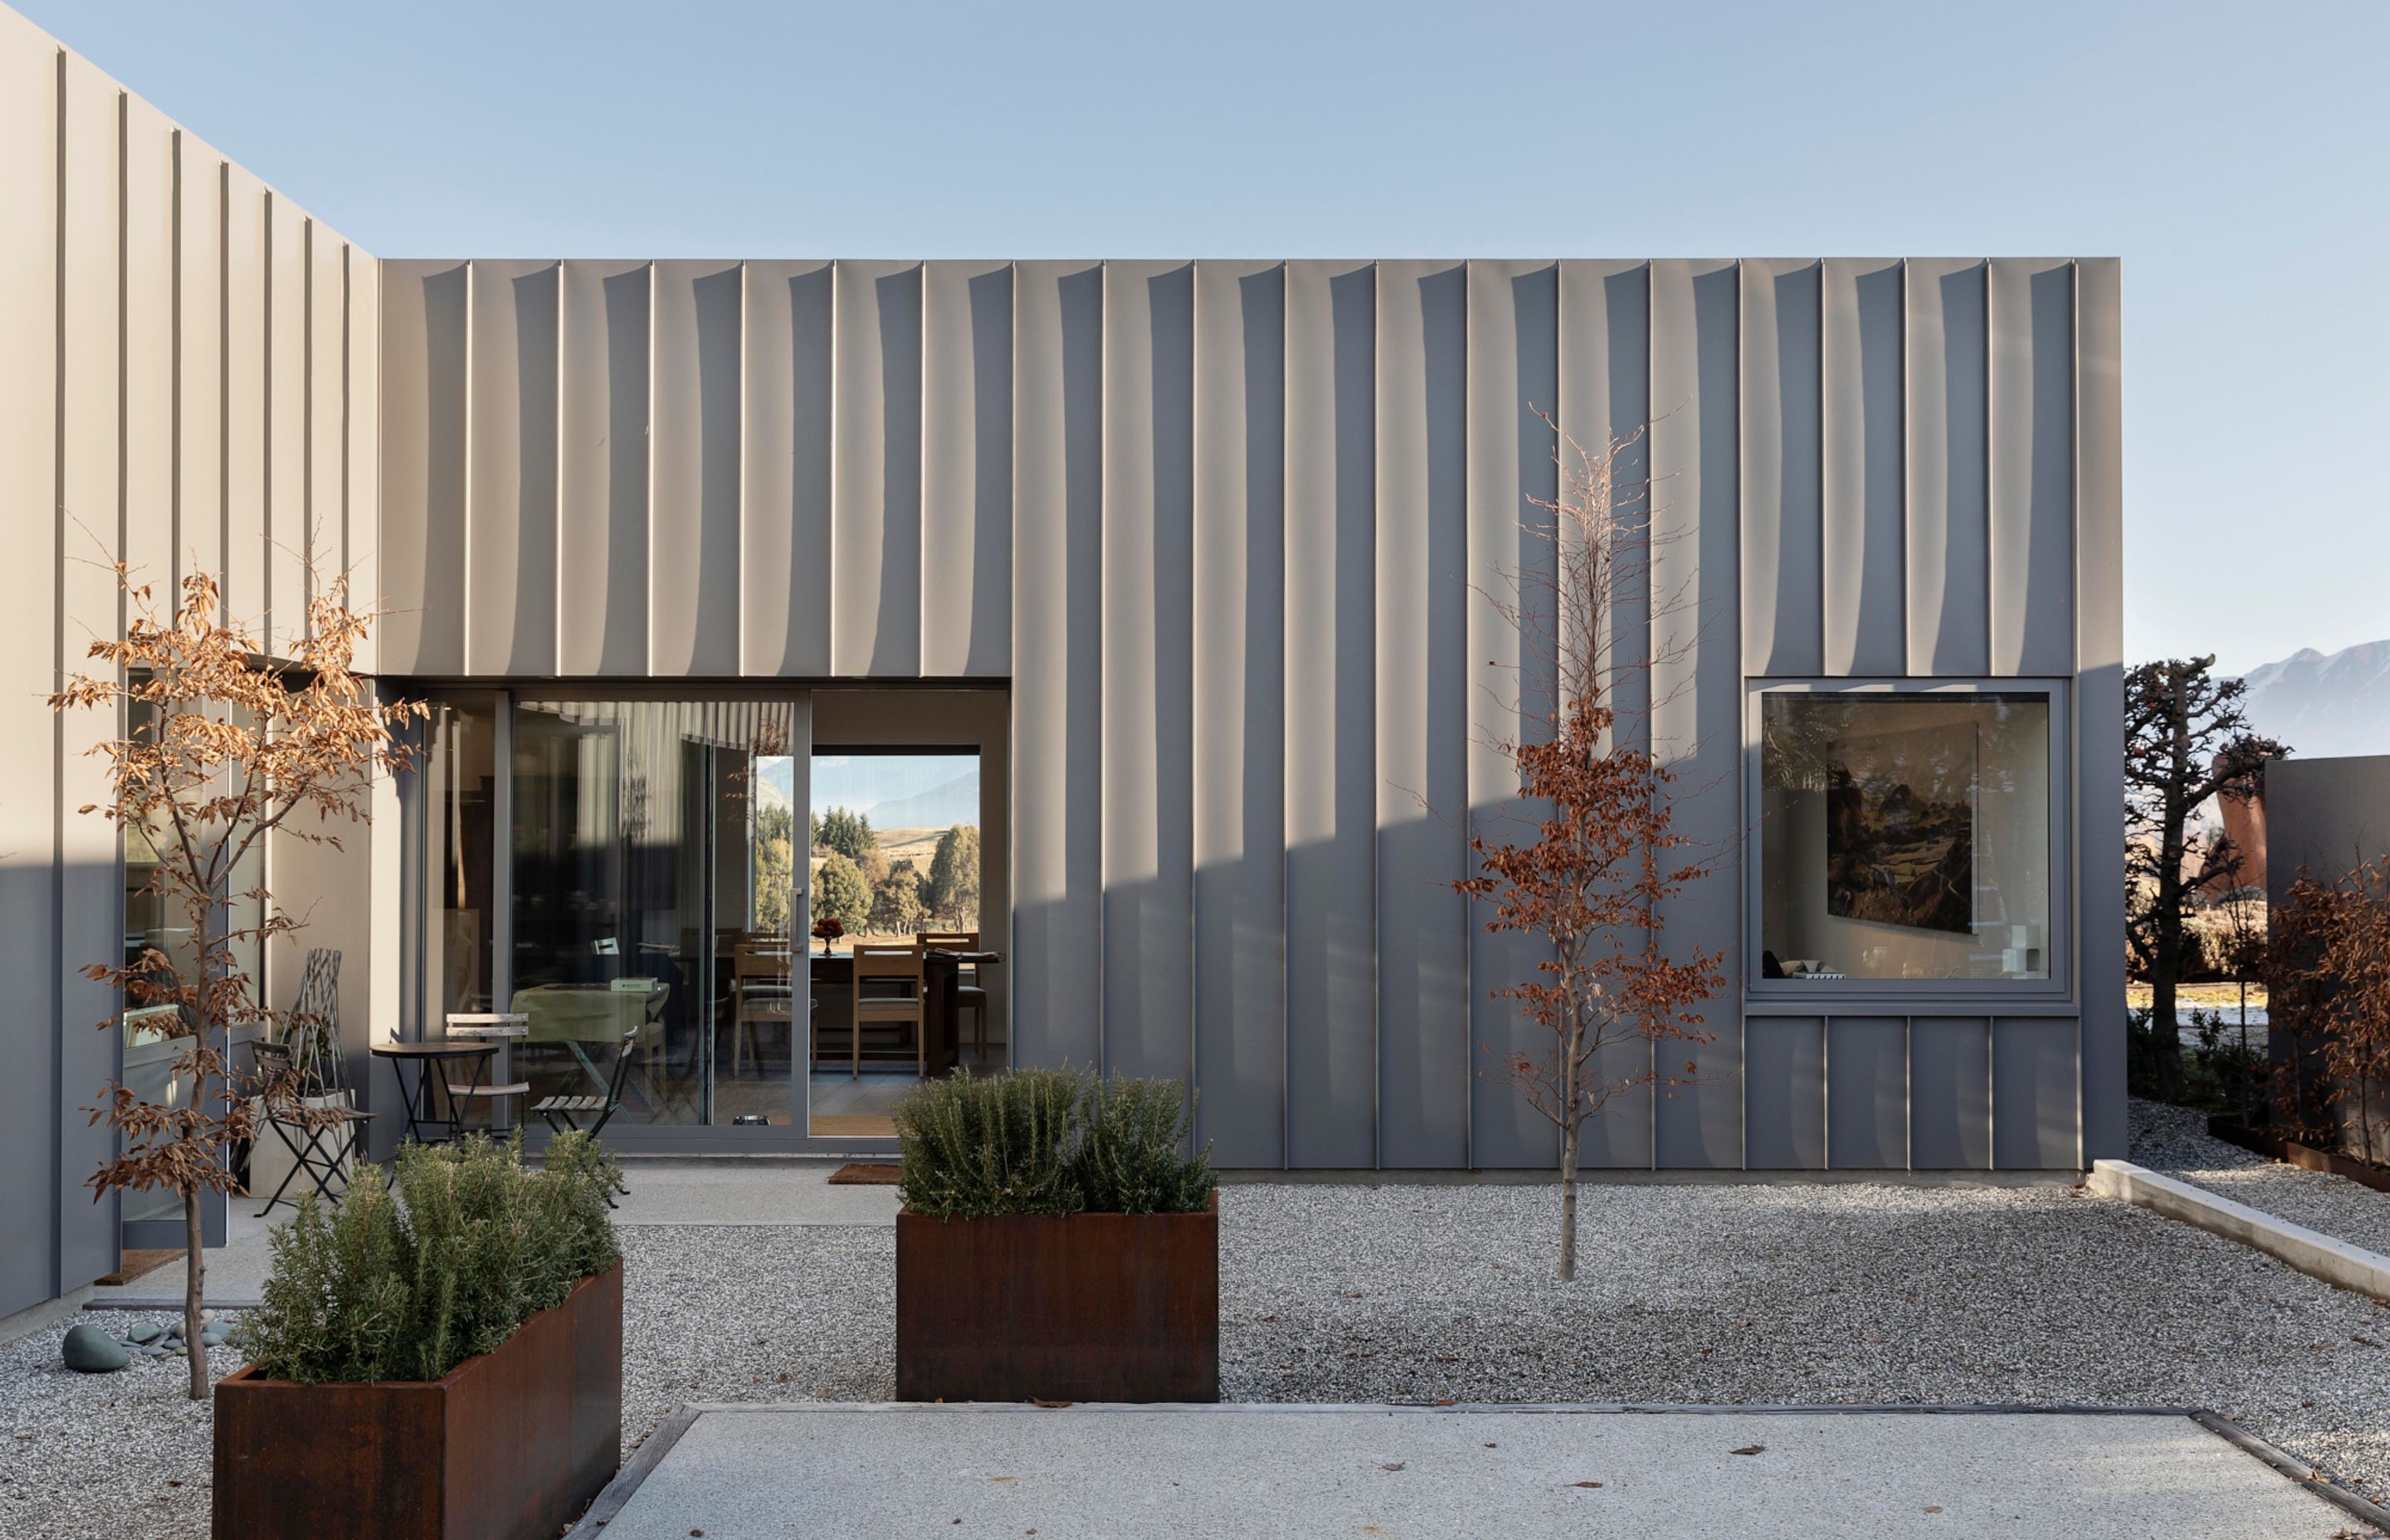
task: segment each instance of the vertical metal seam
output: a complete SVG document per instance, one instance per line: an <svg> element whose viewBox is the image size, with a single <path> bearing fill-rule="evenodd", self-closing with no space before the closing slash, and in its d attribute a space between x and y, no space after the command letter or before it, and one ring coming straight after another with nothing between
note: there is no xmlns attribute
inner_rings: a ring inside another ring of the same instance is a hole
<svg viewBox="0 0 2390 1540"><path fill-rule="evenodd" d="M2085 661L2082 635L2084 611L2081 510L2084 360L2080 265L2070 258L2070 403L2069 558L2073 608L2070 634L2068 780L2065 818L2069 839L2065 877L2070 893L2070 918L2081 913L2084 843L2079 827L2084 788L2080 745L2084 742L2083 699L2080 679ZM2075 1085L2075 1169L2086 1169L2088 1082L2085 1073L2085 1030L2079 956L2070 955L2067 967L2069 994L2075 999L2074 1060ZM2072 954L2080 954L2081 942L2079 924L2069 923ZM2043 959L2048 969L2055 950Z"/></svg>
<svg viewBox="0 0 2390 1540"><path fill-rule="evenodd" d="M739 263L739 371L732 415L739 430L738 481L734 510L737 579L733 597L737 610L732 652L732 671L742 678L753 673L749 654L745 593L750 566L748 552L749 507L748 483L747 402L750 379L748 286L752 273L751 264L742 259ZM559 302L561 310L561 276L559 268Z"/></svg>
<svg viewBox="0 0 2390 1540"><path fill-rule="evenodd" d="M230 162L220 157L217 161L217 375L216 409L218 490L217 514L218 533L215 559L220 584L219 601L227 612L229 608L231 518L230 511L231 442L228 403L230 391Z"/></svg>
<svg viewBox="0 0 2390 1540"><path fill-rule="evenodd" d="M1998 654L1998 552L1994 544L1998 533L1998 510L1994 502L1998 449L1995 435L1997 421L1996 382L1998 337L1993 258L1985 257L1983 261L1983 313L1985 321L1983 441L1985 445L1983 518L1984 548L1985 674L1997 677L2002 674Z"/></svg>
<svg viewBox="0 0 2390 1540"><path fill-rule="evenodd" d="M1742 436L1747 430L1742 406L1742 349L1746 348L1751 308L1742 303L1742 258L1735 258L1735 649L1733 653L1739 721L1744 656L1751 636L1742 636L1742 586L1751 579L1742 567L1742 494L1750 481L1742 463ZM1735 1126L1735 1165L1752 1170L1752 1019L1738 993L1735 1002L1735 1077L1744 1088ZM1750 914L1752 870L1742 849L1742 829L1735 829L1735 914ZM1826 356L1826 281L1821 264L1817 289L1818 360ZM1702 329L1700 303L1694 303L1691 353L1695 389L1702 385ZM1744 752L1735 756L1735 812L1739 815L1750 791L1744 773ZM1693 711L1700 711L1702 663L1700 634L1694 634L1692 676ZM1822 580L1826 569L1826 512L1819 508L1816 563ZM1776 497L1776 559L1783 563L1783 487ZM1776 442L1783 457L1783 396L1776 404ZM1818 619L1818 662L1826 662L1826 622ZM1693 505L1694 532L1702 530L1702 506ZM1702 534L1693 533L1694 553L1702 551ZM1826 402L1818 398L1818 423L1823 423ZM1702 455L1709 455L1709 440L1702 440ZM1694 558L1694 571L1700 571L1700 558Z"/></svg>
<svg viewBox="0 0 2390 1540"><path fill-rule="evenodd" d="M655 678L657 609L652 578L658 498L658 405L661 398L657 353L660 332L661 262L651 259L646 264L649 286L646 320L646 404L647 443L643 471L645 493L643 515L647 546L641 565L641 592L644 619L644 653L642 677Z"/></svg>
<svg viewBox="0 0 2390 1540"><path fill-rule="evenodd" d="M1377 758L1377 544L1381 536L1377 526L1377 265L1369 263L1369 735L1366 740L1369 757L1369 1157L1380 1173L1386 1169L1386 1005L1379 956L1384 947L1384 916L1379 913L1379 842L1377 839L1377 787L1387 778ZM1561 268L1554 263L1551 282L1551 355L1554 377L1561 369ZM1337 314L1332 302L1328 314ZM1282 602L1278 612L1287 612Z"/></svg>
<svg viewBox="0 0 2390 1540"><path fill-rule="evenodd" d="M462 528L459 550L462 571L460 585L462 603L460 619L461 654L467 673L475 672L476 651L474 643L475 574L480 564L473 559L475 529L474 465L475 389L480 345L478 320L479 262L468 261L465 264L462 464L459 483Z"/></svg>
<svg viewBox="0 0 2390 1540"><path fill-rule="evenodd" d="M1832 1126L1831 1062L1831 1034L1832 1016L1830 1012L1819 1017L1821 1143L1819 1159L1825 1169L1834 1169ZM1748 1021L1746 1017L1745 1034L1748 1038ZM1745 1102L1747 1118L1748 1097L1746 1094ZM1746 1144L1746 1169L1748 1163Z"/></svg>
<svg viewBox="0 0 2390 1540"><path fill-rule="evenodd" d="M1470 496L1473 472L1470 427L1473 415L1472 350L1475 339L1471 317L1473 259L1460 263L1460 432L1458 436L1460 501L1458 514L1461 526L1464 585L1470 581L1471 557ZM1474 1023L1478 984L1474 966L1473 927L1470 921L1467 899L1460 905L1464 929L1459 969L1464 982L1461 1021L1463 1028L1463 1163L1467 1169L1476 1170L1474 1108L1477 1045ZM1460 784L1464 837L1460 875L1469 876L1467 836L1475 827L1467 751L1465 746ZM1469 658L1472 656L1467 603L1464 597L1458 644L1463 652L1463 680L1470 674ZM1462 695L1462 731L1467 736L1470 693L1464 685ZM1432 485L1426 522L1432 537L1433 521Z"/></svg>
<svg viewBox="0 0 2390 1540"><path fill-rule="evenodd" d="M340 461L339 503L341 535L337 572L345 589L349 568L352 511L352 461L351 442L353 409L353 245L344 242L341 250L340 393L339 447ZM348 601L353 604L356 597L351 595Z"/></svg>
<svg viewBox="0 0 2390 1540"><path fill-rule="evenodd" d="M1291 692L1284 683L1291 661L1286 643L1286 571L1294 521L1288 515L1293 502L1286 422L1295 395L1290 377L1293 363L1291 266L1281 266L1281 336L1279 422L1280 572L1279 619L1280 734L1279 889L1279 975L1277 989L1280 1032L1280 1059L1278 1084L1280 1170L1291 1170L1291 1076L1292 1008L1289 998L1292 973L1286 939L1291 913L1291 854L1287 811L1291 802L1291 764L1285 753ZM1379 1092L1373 1084L1373 1107Z"/></svg>
<svg viewBox="0 0 2390 1540"><path fill-rule="evenodd" d="M52 1297L67 1293L64 1223L65 1065L66 980L73 976L65 955L65 732L63 713L51 713L51 839L49 951L59 970L51 990L47 1079L51 1088L49 1158L49 1254ZM53 293L53 551L64 554L67 520L65 466L67 389L66 264L68 204L67 97L67 54L62 47L56 54L54 110ZM66 653L66 564L59 560L53 574L53 679L62 684Z"/></svg>
<svg viewBox="0 0 2390 1540"><path fill-rule="evenodd" d="M261 374L262 487L260 578L263 596L260 640L267 655L278 655L279 639L274 622L275 591L273 557L275 523L274 429L275 282L274 243L276 195L269 187L263 194L262 283L263 342ZM469 581L470 562L465 561L466 578Z"/></svg>
<svg viewBox="0 0 2390 1540"><path fill-rule="evenodd" d="M1900 418L1892 441L1900 456L1900 468L1894 490L1899 500L1899 513L1893 527L1899 546L1895 570L1898 578L1901 622L1898 632L1901 676L1911 677L1914 663L1910 656L1910 611L1908 504L1909 453L1908 425L1910 409L1908 384L1909 358L1908 258L1896 259L1899 299L1897 320L1899 333L1896 344L1899 373L1897 398Z"/></svg>
<svg viewBox="0 0 2390 1540"><path fill-rule="evenodd" d="M560 677L566 673L565 611L565 552L567 541L568 500L565 492L568 443L565 354L569 310L567 302L569 261L558 258L556 292L557 322L552 399L553 477L554 497L549 577L557 598L551 608L551 674ZM610 505L613 492L610 474L608 479L608 539L611 538ZM609 368L609 396L614 387Z"/></svg>
<svg viewBox="0 0 2390 1540"><path fill-rule="evenodd" d="M302 213L300 217L300 472L301 502L299 614L293 632L294 642L312 635L312 601L318 588L315 567L320 513L315 494L315 441L318 416L315 408L317 327L315 218Z"/></svg>
<svg viewBox="0 0 2390 1540"><path fill-rule="evenodd" d="M170 180L169 264L171 296L168 312L170 372L169 399L169 474L168 507L169 547L165 558L169 597L178 603L182 538L182 407L183 318L182 289L183 196L183 131L178 127L169 131Z"/></svg>

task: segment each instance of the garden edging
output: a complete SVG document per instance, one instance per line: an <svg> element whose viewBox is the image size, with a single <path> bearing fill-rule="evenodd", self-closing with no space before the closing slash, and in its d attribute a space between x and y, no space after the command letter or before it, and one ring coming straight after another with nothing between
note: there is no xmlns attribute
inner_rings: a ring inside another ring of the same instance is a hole
<svg viewBox="0 0 2390 1540"><path fill-rule="evenodd" d="M2117 1199L2193 1226L2269 1254L2296 1269L2335 1286L2379 1300L2390 1300L2390 1258L2228 1199L2129 1161L2105 1159L2095 1161L2086 1185L2095 1195Z"/></svg>

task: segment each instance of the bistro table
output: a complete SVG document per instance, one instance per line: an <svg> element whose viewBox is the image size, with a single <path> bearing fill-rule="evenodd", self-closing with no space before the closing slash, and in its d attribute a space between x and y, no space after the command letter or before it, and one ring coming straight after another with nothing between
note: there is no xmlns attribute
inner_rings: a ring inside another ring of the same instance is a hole
<svg viewBox="0 0 2390 1540"><path fill-rule="evenodd" d="M456 1140L464 1133L459 1093L450 1079L449 1064L470 1060L470 1078L461 1098L469 1101L478 1091L498 1047L493 1042L426 1041L383 1043L371 1046L372 1056L392 1060L407 1121L408 1136L420 1144ZM405 1068L410 1062L417 1068L415 1091L408 1091ZM445 1118L437 1115L438 1096L444 1096L447 1110ZM445 1129L435 1137L426 1137L425 1128Z"/></svg>

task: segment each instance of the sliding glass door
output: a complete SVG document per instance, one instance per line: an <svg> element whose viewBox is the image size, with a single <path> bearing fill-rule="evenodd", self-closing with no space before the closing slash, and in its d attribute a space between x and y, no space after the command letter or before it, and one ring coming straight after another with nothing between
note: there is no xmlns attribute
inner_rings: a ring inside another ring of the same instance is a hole
<svg viewBox="0 0 2390 1540"><path fill-rule="evenodd" d="M803 955L803 892L797 822L807 803L809 717L805 699L620 700L524 697L514 699L511 722L511 897L505 972L508 1008L530 1018L514 1072L530 1083L532 1102L550 1094L609 1093L620 1064L623 1099L609 1135L631 1125L803 1127L795 1074L808 1007L805 974L790 965Z"/></svg>

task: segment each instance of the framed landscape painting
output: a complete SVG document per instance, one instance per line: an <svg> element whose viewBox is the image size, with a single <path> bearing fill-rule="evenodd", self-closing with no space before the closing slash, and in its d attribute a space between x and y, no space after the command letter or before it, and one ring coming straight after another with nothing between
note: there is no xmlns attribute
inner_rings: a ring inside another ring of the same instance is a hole
<svg viewBox="0 0 2390 1540"><path fill-rule="evenodd" d="M1829 752L1827 766L1827 908L1835 917L1936 932L1973 934L1978 748L1975 725L1961 723L1871 736L1839 738Z"/></svg>

